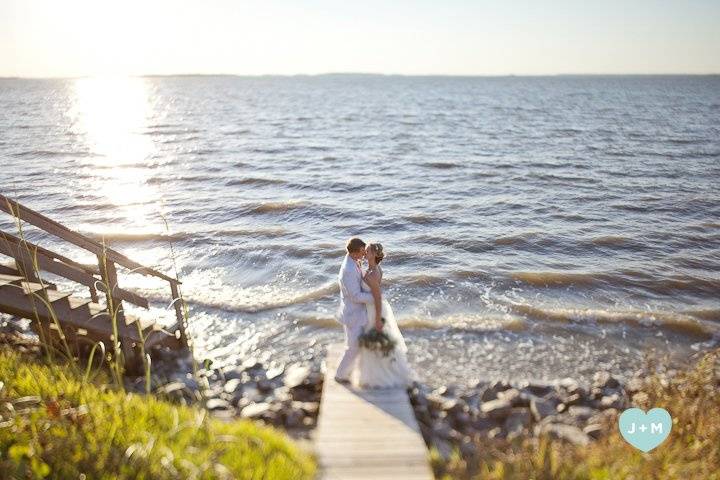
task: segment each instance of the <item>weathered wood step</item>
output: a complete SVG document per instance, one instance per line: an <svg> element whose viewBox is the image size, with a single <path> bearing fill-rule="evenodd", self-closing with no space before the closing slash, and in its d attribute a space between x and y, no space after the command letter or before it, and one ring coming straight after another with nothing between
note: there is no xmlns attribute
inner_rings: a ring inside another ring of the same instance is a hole
<svg viewBox="0 0 720 480"><path fill-rule="evenodd" d="M18 284L22 279L23 281L23 277L15 275L4 274L0 274L0 287L5 285L12 284Z"/></svg>
<svg viewBox="0 0 720 480"><path fill-rule="evenodd" d="M28 295L45 290L46 287L42 284L33 282L22 281L21 284L24 294Z"/></svg>
<svg viewBox="0 0 720 480"><path fill-rule="evenodd" d="M77 297L70 297L69 299L70 307L73 311L79 308L84 307L91 303L92 303L90 299L81 298Z"/></svg>
<svg viewBox="0 0 720 480"><path fill-rule="evenodd" d="M16 275L18 272L16 262L12 259L0 262L0 274Z"/></svg>

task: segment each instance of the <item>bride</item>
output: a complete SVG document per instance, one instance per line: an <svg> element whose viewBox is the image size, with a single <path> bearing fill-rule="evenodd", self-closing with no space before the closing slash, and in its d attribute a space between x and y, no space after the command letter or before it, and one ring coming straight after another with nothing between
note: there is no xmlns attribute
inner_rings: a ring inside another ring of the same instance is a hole
<svg viewBox="0 0 720 480"><path fill-rule="evenodd" d="M365 254L368 264L368 271L364 274L361 289L372 294L374 302L366 304L368 321L364 328L364 332L374 329L385 332L394 342L395 346L391 352L387 355L380 351L361 348L359 352L356 367L351 378L353 385L363 388L377 388L408 387L416 377L408 363L406 356L407 348L392 311L390 304L383 298L381 289L383 273L380 263L384 257L383 246L379 243L369 243L366 248Z"/></svg>

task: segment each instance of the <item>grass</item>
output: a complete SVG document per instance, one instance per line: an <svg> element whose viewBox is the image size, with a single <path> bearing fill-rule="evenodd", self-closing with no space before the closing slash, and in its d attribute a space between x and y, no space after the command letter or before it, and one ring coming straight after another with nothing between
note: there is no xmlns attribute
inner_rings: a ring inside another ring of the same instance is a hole
<svg viewBox="0 0 720 480"><path fill-rule="evenodd" d="M644 454L627 444L622 438L614 422L606 425L609 435L587 447L577 447L544 438L538 440L526 439L517 443L479 443L479 463L470 466L457 455L445 464L436 453L432 455L436 476L445 479L481 479L485 480L514 479L556 480L569 479L577 480L652 479L699 479L720 480L720 348L705 355L695 366L671 378L655 373L646 378L646 386L643 391L648 397L635 405L646 410L655 407L664 407L673 416L673 426L669 438L654 450Z"/></svg>
<svg viewBox="0 0 720 480"><path fill-rule="evenodd" d="M6 345L0 346L0 409L0 478L180 479L296 479L313 478L315 467L312 458L300 450L283 434L247 421L222 422L211 418L201 409L175 405L150 396L126 393L113 386L105 371L101 371L91 380L58 361L48 362L38 356L19 352Z"/></svg>

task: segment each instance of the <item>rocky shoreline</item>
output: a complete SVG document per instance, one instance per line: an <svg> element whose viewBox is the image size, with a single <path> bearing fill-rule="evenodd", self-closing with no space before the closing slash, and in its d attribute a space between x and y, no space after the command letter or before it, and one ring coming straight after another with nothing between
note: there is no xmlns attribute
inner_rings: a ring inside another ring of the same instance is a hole
<svg viewBox="0 0 720 480"><path fill-rule="evenodd" d="M584 384L569 377L550 382L479 381L467 386L442 386L435 388L416 382L408 391L412 405L426 443L448 459L455 449L464 457L472 457L477 451L477 442L492 439L511 441L522 438L534 438L545 435L581 446L601 438L607 431L608 422L614 422L619 412L632 404L643 404L643 381L640 370L626 384L606 371L597 371L591 384ZM267 368L252 357L239 366L198 370L196 378L191 372L170 374L166 382L153 389L156 393L177 402L203 405L212 415L222 418L244 418L260 421L285 430L295 437L310 438L317 421L324 375L318 362ZM127 385L141 392L144 379L140 377Z"/></svg>
<svg viewBox="0 0 720 480"><path fill-rule="evenodd" d="M510 441L525 438L535 438L545 435L578 446L585 446L609 433L608 425L614 424L619 413L631 405L644 405L648 396L642 391L644 384L641 371L624 384L606 371L597 371L591 384L584 385L570 377L551 382L529 382L511 383L506 381L480 382L466 388L442 387L433 390L418 384L409 391L412 404L428 447L435 447L442 458L449 459L455 448L466 461L476 456L478 443L492 439Z"/></svg>
<svg viewBox="0 0 720 480"><path fill-rule="evenodd" d="M178 357L174 351L163 351L160 356L161 371L154 372L152 392L160 397L181 404L202 406L213 416L220 419L242 418L259 421L283 429L293 436L299 438L307 438L317 422L323 382L323 376L318 363L267 367L254 358L248 358L241 365L219 368L205 367L193 372L191 358ZM126 389L140 393L145 393L145 377L126 378Z"/></svg>
<svg viewBox="0 0 720 480"><path fill-rule="evenodd" d="M479 381L467 386L456 385L433 387L418 382L408 389L411 403L427 445L436 449L443 458L449 458L455 449L466 459L476 455L478 442L495 439L508 441L545 435L582 446L600 438L608 432L607 425L614 422L620 411L632 405L643 406L648 398L643 391L644 382L643 371L639 370L625 383L604 370L596 372L590 384L584 384L571 378L565 378L550 382ZM221 419L243 418L259 421L284 430L293 437L309 439L317 423L324 377L320 362L267 367L252 357L240 365L217 368L207 365L193 374L192 360L168 349L155 354L151 390L158 396L180 404L203 406L212 416ZM145 377L126 377L125 382L126 390L145 393Z"/></svg>

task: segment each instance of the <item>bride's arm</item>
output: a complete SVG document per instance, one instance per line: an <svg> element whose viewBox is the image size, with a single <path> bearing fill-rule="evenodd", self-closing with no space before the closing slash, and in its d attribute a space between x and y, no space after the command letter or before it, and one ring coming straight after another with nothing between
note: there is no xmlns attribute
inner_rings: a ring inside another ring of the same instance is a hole
<svg viewBox="0 0 720 480"><path fill-rule="evenodd" d="M383 326L382 321L382 296L380 288L380 284L379 279L375 273L370 275L366 275L365 280L371 290L372 295L374 300L375 314L375 325L377 330L381 331Z"/></svg>

